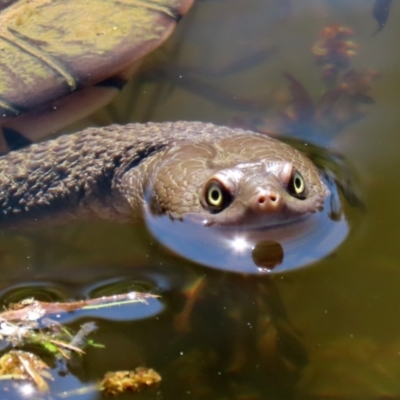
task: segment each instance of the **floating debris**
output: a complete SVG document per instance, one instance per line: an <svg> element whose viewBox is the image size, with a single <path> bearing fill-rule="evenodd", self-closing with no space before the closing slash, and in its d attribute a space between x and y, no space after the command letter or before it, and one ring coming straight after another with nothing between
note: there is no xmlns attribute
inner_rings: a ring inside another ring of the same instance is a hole
<svg viewBox="0 0 400 400"><path fill-rule="evenodd" d="M43 392L48 391L48 385L44 378L52 379L52 375L48 372L49 366L37 356L30 352L18 350L12 350L0 357L0 380L8 379L23 380L29 380L33 381L38 391Z"/></svg>
<svg viewBox="0 0 400 400"><path fill-rule="evenodd" d="M147 299L152 298L156 298L159 296L153 294L136 292L127 293L91 299L72 302L44 302L32 299L25 299L18 303L10 305L9 309L1 313L0 314L0 319L8 321L28 321L37 320L48 315L81 310L90 310L129 304L136 303L146 303Z"/></svg>
<svg viewBox="0 0 400 400"><path fill-rule="evenodd" d="M73 302L58 302L52 303L39 301L32 298L22 300L18 303L9 305L9 309L0 313L0 338L14 348L34 345L44 350L55 358L65 362L71 358L72 353L83 355L85 347L89 345L95 347L104 347L87 338L98 328L94 322L87 322L81 325L79 331L75 334L61 324L51 319L49 315L83 310L96 309L139 302L143 303L148 298L158 297L147 293L132 292L123 294ZM0 358L0 380L12 379L33 381L38 391L43 392L48 391L48 385L44 378L52 379L51 374L46 370L50 367L38 356L30 352L19 350L10 350ZM114 374L124 374L125 378L121 380L121 385L127 388L123 390L136 391L153 384L161 379L153 370L137 369L136 372L118 373ZM117 382L120 375L116 375L113 382Z"/></svg>
<svg viewBox="0 0 400 400"><path fill-rule="evenodd" d="M125 371L107 372L101 384L101 390L105 395L114 397L127 392L137 393L145 389L157 386L161 382L161 377L155 370L143 367L139 367L132 371Z"/></svg>

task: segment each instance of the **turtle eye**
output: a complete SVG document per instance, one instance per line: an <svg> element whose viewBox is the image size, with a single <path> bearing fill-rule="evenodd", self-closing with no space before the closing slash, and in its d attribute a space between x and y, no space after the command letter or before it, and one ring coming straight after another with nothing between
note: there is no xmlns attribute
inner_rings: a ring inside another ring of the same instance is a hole
<svg viewBox="0 0 400 400"><path fill-rule="evenodd" d="M291 195L300 199L305 199L306 195L306 188L304 179L300 173L296 170L294 170L291 177L290 182L289 180L288 190Z"/></svg>
<svg viewBox="0 0 400 400"><path fill-rule="evenodd" d="M231 202L233 197L229 190L218 181L214 179L209 181L205 188L204 197L205 202L210 210L214 212L218 212L227 207Z"/></svg>

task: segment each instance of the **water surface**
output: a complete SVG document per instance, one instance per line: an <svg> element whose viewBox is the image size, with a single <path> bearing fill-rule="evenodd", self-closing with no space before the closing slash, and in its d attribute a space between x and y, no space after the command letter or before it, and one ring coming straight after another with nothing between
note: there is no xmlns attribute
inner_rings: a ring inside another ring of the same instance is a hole
<svg viewBox="0 0 400 400"><path fill-rule="evenodd" d="M52 395L94 383L108 370L134 369L138 364L156 368L163 378L162 386L138 396L147 399L316 399L371 399L400 397L400 343L400 321L397 305L400 301L399 191L396 183L400 181L398 90L400 55L398 48L400 7L394 3L386 26L376 35L377 22L372 17L373 0L338 1L308 0L300 2L252 0L198 2L168 42L145 62L145 70L108 109L66 130L71 131L90 124L123 123L132 121L199 120L232 125L236 120L260 121L274 109L287 82L283 74L289 73L301 82L316 99L324 89L310 50L319 30L328 25L339 24L355 29L354 41L360 46L351 64L359 70L374 69L382 75L370 92L376 103L368 106L365 117L349 125L324 145L329 149L343 154L356 171L355 189L365 203L365 211L345 204L345 213L350 229L346 240L334 252L307 268L272 277L255 276L249 277L208 269L189 262L162 248L141 226L135 227L104 223L78 224L34 232L4 232L0 239L2 274L0 288L3 305L31 296L48 300L69 300L135 290L147 290L162 296L149 304L105 313L81 313L64 318L74 328L86 320L94 320L100 325L94 340L105 345L105 349L90 349L82 360L72 364L68 377L57 377L52 384ZM70 398L95 399L101 396L95 392Z"/></svg>

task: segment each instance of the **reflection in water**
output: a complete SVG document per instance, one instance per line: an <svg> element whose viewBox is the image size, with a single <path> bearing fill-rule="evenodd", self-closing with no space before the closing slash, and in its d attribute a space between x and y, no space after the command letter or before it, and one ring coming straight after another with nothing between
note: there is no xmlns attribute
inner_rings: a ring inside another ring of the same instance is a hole
<svg viewBox="0 0 400 400"><path fill-rule="evenodd" d="M288 271L309 265L325 257L341 244L348 234L348 224L338 203L340 201L336 186L326 182L330 189L331 193L325 200L323 211L308 215L294 222L260 229L250 229L234 227L209 226L194 222L188 217L182 220L172 220L167 216L161 216L152 214L150 207L146 208L145 216L147 225L150 231L161 243L175 252L193 261L203 265L218 269L251 274L259 274Z"/></svg>

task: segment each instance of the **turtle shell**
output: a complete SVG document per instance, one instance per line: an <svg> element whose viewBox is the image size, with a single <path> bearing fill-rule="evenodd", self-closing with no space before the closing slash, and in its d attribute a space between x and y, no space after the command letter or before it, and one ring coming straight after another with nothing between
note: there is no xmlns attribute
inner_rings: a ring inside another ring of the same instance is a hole
<svg viewBox="0 0 400 400"><path fill-rule="evenodd" d="M9 118L62 98L77 90L103 81L117 74L154 49L169 36L179 19L190 7L194 0L20 0L4 9L0 15L0 123Z"/></svg>

